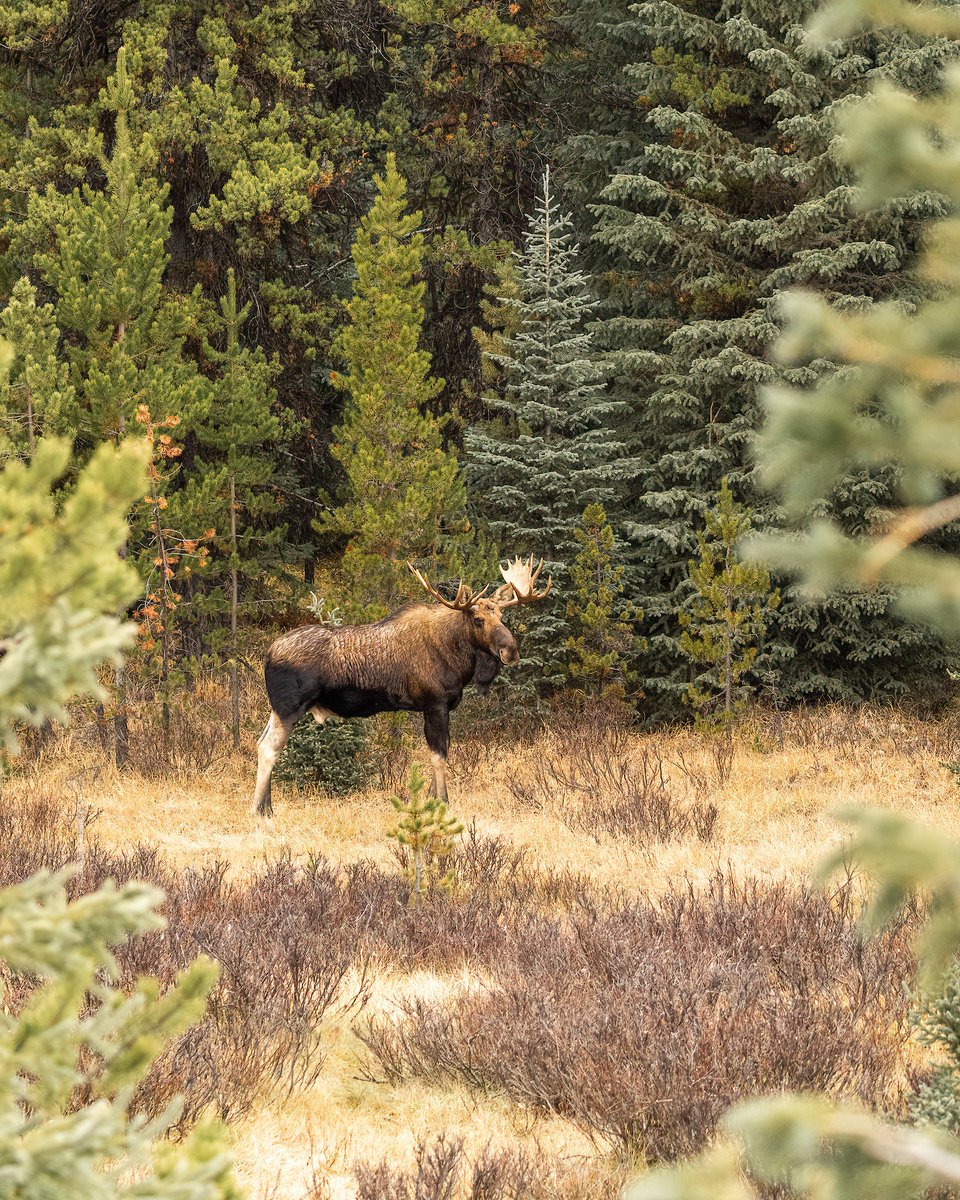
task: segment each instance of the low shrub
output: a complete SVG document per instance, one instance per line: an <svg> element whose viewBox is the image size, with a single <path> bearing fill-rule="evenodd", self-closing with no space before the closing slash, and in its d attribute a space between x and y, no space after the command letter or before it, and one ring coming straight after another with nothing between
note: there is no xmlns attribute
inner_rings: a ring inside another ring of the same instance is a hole
<svg viewBox="0 0 960 1200"><path fill-rule="evenodd" d="M357 1162L353 1168L357 1200L612 1200L618 1190L616 1182L610 1173L593 1172L568 1161L517 1150L487 1146L471 1161L465 1152L462 1140L441 1135L429 1142L421 1140L416 1144L413 1167L406 1169L397 1167L387 1160Z"/></svg>
<svg viewBox="0 0 960 1200"><path fill-rule="evenodd" d="M202 1020L170 1044L138 1088L133 1108L152 1115L161 1112L176 1093L185 1097L180 1126L190 1125L208 1105L226 1120L248 1112L263 1084L280 1082L289 1091L310 1085L323 1065L317 1034L325 1015L334 1007L359 1005L363 1002L362 961L346 910L355 916L358 906L344 893L335 869L319 866L309 872L281 861L244 884L227 881L225 866L179 871L166 864L156 850L137 846L123 853L109 851L93 840L84 847L83 864L68 884L72 896L95 891L106 879L150 881L164 890L167 928L131 940L116 951L121 987L131 986L141 974L158 978L163 992L201 951L220 964L220 976ZM0 801L0 885L16 882L43 868L57 870L77 862L77 846L70 814L42 795L13 807ZM351 990L344 986L347 973L359 965L362 978Z"/></svg>
<svg viewBox="0 0 960 1200"><path fill-rule="evenodd" d="M593 834L598 830L615 837L626 837L643 844L664 843L693 835L705 843L713 839L719 812L704 788L683 769L681 773L688 783L696 783L681 794L668 777L666 759L651 745L642 745L637 752L628 729L614 724L601 725L595 722L583 727L571 724L534 757L528 768L511 779L508 785L515 800L524 808L552 808L569 827Z"/></svg>
<svg viewBox="0 0 960 1200"><path fill-rule="evenodd" d="M566 1116L593 1137L653 1161L694 1154L709 1141L724 1110L737 1099L784 1090L826 1089L857 1097L875 1107L900 1101L895 1080L899 1048L907 1034L903 981L912 965L903 929L863 946L858 935L852 888L848 885L832 898L784 884L740 883L718 874L705 889L678 888L656 901L625 901L582 908L561 918L531 919L490 963L490 984L462 990L441 1001L408 1000L394 1016L368 1019L359 1032L372 1053L371 1071L394 1082L414 1075L431 1080L454 1079L482 1090L500 1090L518 1101Z"/></svg>
<svg viewBox="0 0 960 1200"><path fill-rule="evenodd" d="M295 726L289 742L276 763L273 776L277 781L320 787L329 795L338 796L361 790L372 776L373 768L370 758L370 739L361 721L356 720L327 722L321 725L311 719L301 721Z"/></svg>
<svg viewBox="0 0 960 1200"><path fill-rule="evenodd" d="M158 1112L176 1091L186 1094L185 1124L209 1104L228 1119L246 1112L266 1084L293 1090L314 1081L323 1061L318 1031L333 1012L363 1006L365 964L378 961L400 970L472 970L472 987L427 1002L406 1001L392 1017L360 1018L358 1031L370 1050L369 1075L383 1079L453 1079L568 1118L597 1140L655 1160L693 1154L709 1141L720 1115L733 1100L783 1089L828 1089L879 1107L900 1105L899 1052L908 1031L903 983L913 968L904 927L864 944L857 933L855 894L849 882L830 897L784 883L741 882L720 873L705 887L678 886L658 899L632 898L596 886L575 873L537 870L525 852L467 828L453 856L457 883L411 909L404 877L371 863L277 862L251 878L231 881L222 867L177 871L147 847L112 853L88 837L82 866L69 885L74 893L93 890L106 878L153 881L166 891L167 928L132 940L117 952L124 987L142 973L156 976L165 990L199 951L214 958L222 969L206 1017L164 1053L135 1099L144 1114ZM74 814L39 794L32 801L0 799L0 885L78 860ZM8 988L5 999L14 1009L30 992Z"/></svg>

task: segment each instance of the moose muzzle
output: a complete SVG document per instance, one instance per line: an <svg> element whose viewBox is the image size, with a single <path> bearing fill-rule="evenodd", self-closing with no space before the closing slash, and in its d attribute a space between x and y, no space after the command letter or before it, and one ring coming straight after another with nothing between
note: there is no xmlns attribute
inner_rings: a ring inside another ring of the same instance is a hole
<svg viewBox="0 0 960 1200"><path fill-rule="evenodd" d="M519 651L515 638L505 628L506 637L498 637L498 643L497 652L502 663L506 665L510 665L515 663L520 659Z"/></svg>

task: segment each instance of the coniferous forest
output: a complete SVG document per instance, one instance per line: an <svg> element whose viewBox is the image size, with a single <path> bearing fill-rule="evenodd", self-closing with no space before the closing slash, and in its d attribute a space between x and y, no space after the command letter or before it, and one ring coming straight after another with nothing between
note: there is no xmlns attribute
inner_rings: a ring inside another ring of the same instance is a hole
<svg viewBox="0 0 960 1200"><path fill-rule="evenodd" d="M505 555L542 556L556 583L552 604L521 614L524 661L509 685L526 703L609 696L647 721L675 720L712 689L684 634L697 606L696 555L725 487L752 529L787 527L776 500L758 484L752 449L762 385L806 385L843 368L822 357L784 366L768 350L780 328L778 297L797 284L818 290L845 312L892 299L910 309L925 295L913 265L924 224L945 210L932 189L864 210L850 168L838 153L834 120L882 80L929 95L956 46L948 37L877 28L813 47L802 36L808 8L780 2L609 3L605 0L274 0L226 5L174 0L101 4L0 3L0 334L18 348L9 378L0 387L0 454L26 459L41 436L69 437L74 477L102 444L144 434L154 450L149 489L133 512L131 548L142 579L139 646L129 667L161 702L206 671L235 678L308 602L340 620L373 620L420 593L407 559L443 585L491 579ZM775 574L765 596L744 595L742 604L764 607L737 690L781 703L945 698L950 654L938 637L898 617L885 590L850 587L813 601ZM856 536L882 526L896 482L894 469L863 466L834 481L816 509ZM124 745L121 677L117 737Z"/></svg>
<svg viewBox="0 0 960 1200"><path fill-rule="evenodd" d="M954 1196L960 1183L960 559L960 2L873 0L339 0L0 0L0 1200L890 1200Z"/></svg>

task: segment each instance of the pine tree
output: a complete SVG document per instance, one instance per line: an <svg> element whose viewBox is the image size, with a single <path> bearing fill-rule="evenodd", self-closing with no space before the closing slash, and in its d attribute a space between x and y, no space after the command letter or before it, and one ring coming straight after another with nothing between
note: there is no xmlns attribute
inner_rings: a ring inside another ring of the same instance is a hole
<svg viewBox="0 0 960 1200"><path fill-rule="evenodd" d="M10 374L0 382L0 458L32 456L40 436L64 434L70 432L74 396L67 365L58 353L59 331L56 324L52 304L37 304L36 290L25 275L15 283L9 301L0 312L0 337L8 339L17 349Z"/></svg>
<svg viewBox="0 0 960 1200"><path fill-rule="evenodd" d="M466 435L466 467L472 505L503 554L543 556L557 595L566 595L577 547L574 530L579 513L590 503L610 504L625 473L621 447L609 428L619 413L609 400L589 323L596 306L578 263L579 249L572 236L570 216L559 214L546 171L541 196L517 257L519 295L502 297L503 308L518 315L517 328L490 357L503 374L504 392L486 397L491 419L484 425L471 428ZM542 677L570 632L563 605L555 604L528 618L523 650L527 682Z"/></svg>
<svg viewBox="0 0 960 1200"><path fill-rule="evenodd" d="M706 528L698 533L699 558L689 562L688 577L694 592L679 615L682 632L679 639L680 648L690 661L705 668L687 688L685 699L695 709L699 721L728 728L744 702L744 680L754 667L772 614L780 602L779 593L771 588L770 574L762 565L738 560L738 546L754 527L749 512L735 500L727 480L723 479L716 507L706 513Z"/></svg>
<svg viewBox="0 0 960 1200"><path fill-rule="evenodd" d="M147 167L157 152L148 137L134 145L127 118L136 101L122 49L115 74L107 84L106 101L115 118L114 143L110 157L101 159L105 182L102 190L86 185L66 196L49 190L30 199L26 221L57 230L53 245L34 255L35 265L56 296L55 310L59 327L68 340L68 354L77 395L78 447L87 451L105 439L118 440L130 429L138 405L162 394L167 411L182 417L209 402L203 378L183 353L184 340L196 323L190 305L165 297L162 282L169 258L165 245L170 229L171 211L167 201L168 188L155 182Z"/></svg>
<svg viewBox="0 0 960 1200"><path fill-rule="evenodd" d="M422 263L423 235L416 233L422 214L406 212L405 184L390 154L384 175L377 178L377 198L361 225L352 252L357 274L353 296L346 306L349 319L336 344L347 370L337 376L337 385L350 396L331 451L346 475L342 503L320 523L322 529L348 539L341 566L342 592L355 612L368 616L381 615L418 589L406 566L407 560L426 561L432 577L459 573L458 544L466 533L465 494L456 458L444 449L440 422L429 411L442 383L430 376L430 355L420 347L424 313L422 305L424 285L417 278Z"/></svg>
<svg viewBox="0 0 960 1200"><path fill-rule="evenodd" d="M396 840L401 851L406 851L409 857L405 872L411 885L410 902L412 907L417 907L434 889L449 890L454 881L453 873L447 866L454 849L453 838L463 831L463 825L449 815L446 802L427 793L427 782L417 766L411 770L408 798L392 797L391 802L400 818L396 827L388 831L387 836Z"/></svg>
<svg viewBox="0 0 960 1200"><path fill-rule="evenodd" d="M758 388L779 379L799 384L833 368L825 362L789 366L768 362L765 349L778 330L777 296L795 284L820 283L836 301L862 307L895 296L907 307L920 301L924 290L911 271L923 221L941 211L942 200L929 189L868 212L858 209L848 168L838 159L832 112L862 94L874 77L898 77L911 89L928 90L952 44L897 34L862 33L848 40L813 47L803 42L796 5L700 0L691 6L639 4L615 31L617 47L641 46L624 70L646 130L640 147L632 140L595 205L597 256L593 264L604 284L604 340L615 375L615 397L632 394L631 445L639 467L626 505L630 579L647 617L651 645L645 691L668 713L683 691L685 666L675 622L695 533L724 476L753 509L762 527L781 518L757 487L749 448L760 417ZM769 633L780 652L784 695L828 695L847 700L895 694L947 664L932 635L895 617L890 593L847 590L812 609L786 586L783 605ZM846 474L826 501L850 531L867 529L892 496L889 471Z"/></svg>
<svg viewBox="0 0 960 1200"><path fill-rule="evenodd" d="M210 404L192 431L197 447L185 488L174 499L174 510L183 529L211 527L210 558L202 577L193 581L190 620L210 651L207 656L219 665L225 653L230 682L233 745L240 744L238 664L240 659L240 616L256 614L264 579L277 575L287 543L287 526L278 519L282 504L276 489L277 445L284 427L274 410L276 392L272 385L277 370L259 347L251 349L240 342L240 330L250 311L250 302L238 309L234 270L227 271L227 291L220 301L220 316L209 321L216 344L205 338L205 358L218 375L211 385Z"/></svg>
<svg viewBox="0 0 960 1200"><path fill-rule="evenodd" d="M635 662L644 645L636 630L643 614L624 598L624 567L615 561L615 537L602 505L594 504L586 507L575 530L579 551L571 570L572 596L566 607L573 632L565 644L567 655L565 670L569 687L582 702L601 704L606 708L625 707L626 702L636 698L637 680Z"/></svg>
<svg viewBox="0 0 960 1200"><path fill-rule="evenodd" d="M204 1125L175 1150L157 1145L165 1124L131 1117L129 1110L136 1086L168 1042L201 1015L205 999L217 978L211 962L198 959L162 997L154 981L143 979L127 997L111 981L117 965L110 947L164 924L157 911L163 894L141 883L105 887L69 903L63 877L42 874L0 892L0 960L5 976L31 981L29 996L0 1020L0 1155L4 1162L3 1192L11 1196L110 1198L129 1194L133 1174L140 1194L182 1200L233 1200L238 1196L231 1178L230 1159L215 1128ZM102 694L99 672L104 662L116 662L133 635L132 626L112 615L137 593L137 572L116 553L127 535L126 512L143 487L146 447L128 442L118 450L104 444L79 474L73 493L61 504L55 492L68 462L68 443L49 439L37 442L31 463L10 463L0 475L0 746L17 751L17 725L66 719L65 705L74 694ZM9 368L7 343L0 343L0 376Z"/></svg>

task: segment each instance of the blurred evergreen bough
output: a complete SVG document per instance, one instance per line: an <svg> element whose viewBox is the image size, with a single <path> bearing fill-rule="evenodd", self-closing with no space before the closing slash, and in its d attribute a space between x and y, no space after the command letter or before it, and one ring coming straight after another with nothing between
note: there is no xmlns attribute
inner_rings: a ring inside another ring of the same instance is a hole
<svg viewBox="0 0 960 1200"><path fill-rule="evenodd" d="M869 102L851 107L840 122L845 154L860 172L866 204L903 197L923 188L940 190L950 201L950 213L930 228L923 268L932 285L931 298L909 312L890 302L861 312L838 311L812 295L792 294L784 303L790 324L777 352L790 361L830 358L849 365L808 394L781 388L767 392L769 418L758 449L768 483L780 489L786 506L797 516L807 513L851 465L896 467L902 504L882 517L872 535L855 540L827 519L813 522L803 538L766 539L753 544L756 555L799 571L813 592L854 584L887 584L896 590L900 610L952 639L960 632L960 562L916 543L960 516L960 329L960 62L946 70L942 93L923 100L888 86L877 89ZM932 1189L960 1185L960 1142L941 1129L893 1124L857 1108L834 1106L827 1098L807 1095L752 1101L730 1110L722 1137L709 1153L676 1169L649 1174L629 1189L630 1200L683 1200L694 1197L752 1198L758 1185L787 1186L794 1194L850 1200L918 1197ZM960 847L894 813L856 811L843 814L854 826L853 840L826 863L820 875L826 879L845 862L856 861L876 883L863 923L868 935L893 917L916 894L927 900L926 919L917 940L921 990L949 998L951 973L960 947ZM898 21L927 34L960 35L960 10L945 6L916 7L893 0L842 0L820 13L810 36L837 39L866 24ZM938 1119L920 1103L915 1116Z"/></svg>
<svg viewBox="0 0 960 1200"><path fill-rule="evenodd" d="M129 996L113 985L118 968L109 947L164 924L157 911L163 894L146 884L109 885L69 902L65 875L42 874L0 892L0 964L6 992L25 976L38 979L19 1012L7 993L0 1017L0 1200L92 1200L125 1195L143 1200L227 1200L238 1195L231 1178L231 1159L214 1124L202 1124L178 1147L159 1141L177 1116L173 1108L151 1121L128 1111L138 1084L170 1039L198 1019L217 976L215 965L203 957L181 974L177 986L160 996L156 981L142 978ZM69 447L64 441L39 442L32 464L14 463L0 473L0 744L15 751L14 723L66 719L64 704L73 694L99 694L98 666L117 661L132 638L132 626L111 615L133 599L140 588L135 568L116 553L127 537L126 511L143 490L147 448L141 442L99 447L67 500L60 504L55 489L68 467ZM0 375L10 369L10 345L0 342Z"/></svg>

